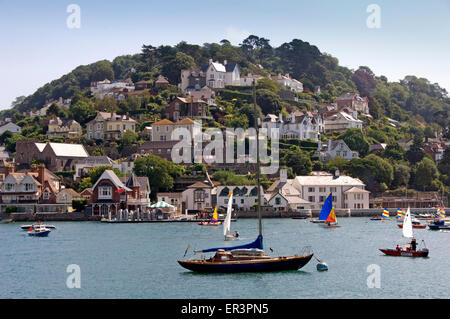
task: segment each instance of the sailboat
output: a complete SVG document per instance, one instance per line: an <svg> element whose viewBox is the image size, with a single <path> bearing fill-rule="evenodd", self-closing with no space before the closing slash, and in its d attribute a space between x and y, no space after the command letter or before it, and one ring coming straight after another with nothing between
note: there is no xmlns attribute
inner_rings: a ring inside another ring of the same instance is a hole
<svg viewBox="0 0 450 319"><path fill-rule="evenodd" d="M199 222L198 221L198 225L205 226L214 226L221 225L222 223L222 221L219 221L218 218L217 210L217 206L215 206L215 211L214 209L213 217L211 221Z"/></svg>
<svg viewBox="0 0 450 319"><path fill-rule="evenodd" d="M342 227L337 223L337 219L336 217L334 208L332 208L331 211L324 224L321 224L322 227L329 228L333 228Z"/></svg>
<svg viewBox="0 0 450 319"><path fill-rule="evenodd" d="M232 190L229 195L229 197L227 209L227 213L223 226L225 241L237 239L239 235L238 235L237 231L236 234L231 234L231 223L232 205L233 195Z"/></svg>
<svg viewBox="0 0 450 319"><path fill-rule="evenodd" d="M260 170L259 145L257 141L256 146L257 162L256 173L258 196L257 206L258 218L258 227L259 233L255 241L248 244L230 247L220 247L194 251L194 253L200 253L215 252L214 256L208 259L202 258L198 259L178 260L178 263L183 267L189 270L204 273L218 273L255 272L266 272L290 270L297 270L301 268L309 262L314 255L308 252L300 255L273 257L266 255L263 249L262 220L261 215L261 193ZM253 81L253 92L255 123L256 137L259 137L259 130L257 122L255 83Z"/></svg>
<svg viewBox="0 0 450 319"><path fill-rule="evenodd" d="M323 205L318 219L311 219L310 222L317 223L324 223L327 221L326 220L331 212L332 208L332 193L330 192L327 197Z"/></svg>
<svg viewBox="0 0 450 319"><path fill-rule="evenodd" d="M417 257L428 257L429 251L426 247L419 250L417 248L417 243L413 233L412 218L411 220L410 208L408 207L405 218L403 222L402 233L403 237L407 238L411 238L409 245L403 246L397 245L396 249L380 249L380 251L387 255L394 256Z"/></svg>
<svg viewBox="0 0 450 319"><path fill-rule="evenodd" d="M378 216L370 218L370 220L389 220L389 216L390 214L389 210L385 209L384 209L381 215L382 216Z"/></svg>

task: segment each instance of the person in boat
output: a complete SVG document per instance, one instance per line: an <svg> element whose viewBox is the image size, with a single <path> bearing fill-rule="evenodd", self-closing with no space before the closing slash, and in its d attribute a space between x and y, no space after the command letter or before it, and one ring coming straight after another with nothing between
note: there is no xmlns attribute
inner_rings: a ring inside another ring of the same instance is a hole
<svg viewBox="0 0 450 319"><path fill-rule="evenodd" d="M410 245L411 245L411 249L412 251L416 251L417 246L416 239L414 238L412 238Z"/></svg>
<svg viewBox="0 0 450 319"><path fill-rule="evenodd" d="M397 245L396 249L397 251L401 251L401 246L399 245Z"/></svg>
<svg viewBox="0 0 450 319"><path fill-rule="evenodd" d="M239 236L239 235L238 231L235 231L234 237L238 238Z"/></svg>

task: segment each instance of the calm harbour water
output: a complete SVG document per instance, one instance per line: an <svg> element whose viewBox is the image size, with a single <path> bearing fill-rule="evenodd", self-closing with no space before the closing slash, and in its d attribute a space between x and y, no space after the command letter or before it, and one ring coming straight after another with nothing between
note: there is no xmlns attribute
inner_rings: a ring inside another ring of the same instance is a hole
<svg viewBox="0 0 450 319"><path fill-rule="evenodd" d="M423 238L430 251L430 258L385 257L377 248L393 248L398 243L406 242L394 220L385 222L371 221L367 218L340 218L339 222L343 227L336 229L325 229L306 220L280 219L263 219L264 246L267 253L271 247L276 255L292 255L300 252L303 246L311 246L317 257L328 264L329 272L318 272L316 268L317 261L313 259L299 271L292 271L272 273L210 274L199 274L188 271L178 265L177 260L183 257L187 244L192 244L187 256L192 256L192 250L227 245L223 240L222 226L214 227L199 226L195 223L105 224L97 222L52 222L57 228L46 238L31 238L19 227L24 223L0 224L0 271L1 277L0 298L212 298L238 299L243 298L293 299L302 298L449 298L450 258L450 233L418 229L414 230L419 243ZM257 235L257 219L241 219L232 223L232 231L238 230L242 238L232 244L243 244L254 240ZM81 288L67 289L66 280L69 275L66 271L69 264L78 264L81 270ZM367 288L367 277L371 275L366 268L372 264L380 265L381 274L381 288Z"/></svg>

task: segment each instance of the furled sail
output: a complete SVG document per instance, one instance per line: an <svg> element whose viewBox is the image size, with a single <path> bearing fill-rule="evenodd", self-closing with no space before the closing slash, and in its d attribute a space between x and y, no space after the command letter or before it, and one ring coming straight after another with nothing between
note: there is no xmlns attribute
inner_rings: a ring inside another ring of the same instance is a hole
<svg viewBox="0 0 450 319"><path fill-rule="evenodd" d="M262 235L259 235L255 241L251 243L237 246L227 247L222 247L212 248L198 251L194 251L197 253L201 252L204 253L208 252L212 252L216 251L220 249L228 251L230 250L239 249L245 249L252 248L263 249L263 239Z"/></svg>

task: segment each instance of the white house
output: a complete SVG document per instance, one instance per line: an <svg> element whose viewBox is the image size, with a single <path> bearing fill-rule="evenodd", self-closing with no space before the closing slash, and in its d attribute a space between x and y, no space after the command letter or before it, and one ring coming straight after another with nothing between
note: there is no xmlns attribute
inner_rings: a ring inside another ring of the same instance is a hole
<svg viewBox="0 0 450 319"><path fill-rule="evenodd" d="M271 77L274 81L278 82L281 86L292 90L299 93L303 92L303 84L299 81L295 79L290 77L289 74L284 75L278 74L277 76L273 76Z"/></svg>
<svg viewBox="0 0 450 319"><path fill-rule="evenodd" d="M294 179L293 186L299 191L302 198L312 203L311 209L320 209L329 193L332 192L333 203L333 207L337 209L356 209L361 208L365 209L369 208L369 192L365 188L365 184L360 180L349 176L341 175L337 171L335 175L325 172L314 172L310 175L306 176L298 176Z"/></svg>
<svg viewBox="0 0 450 319"><path fill-rule="evenodd" d="M345 112L339 112L329 117L324 120L324 128L325 132L331 132L335 131L339 132L344 131L350 128L357 128L362 129L363 121L360 120L349 114Z"/></svg>
<svg viewBox="0 0 450 319"><path fill-rule="evenodd" d="M273 130L278 129L279 138L286 139L310 139L315 141L319 141L319 136L323 129L323 121L321 116L310 112L305 112L295 111L288 115L285 121L283 121L282 115L277 116L273 114L268 114L263 122L262 127L267 129L268 136L271 136Z"/></svg>
<svg viewBox="0 0 450 319"><path fill-rule="evenodd" d="M258 195L257 186L251 185L243 185L241 186L217 186L217 206L220 207L227 208L229 198L229 194L232 190L233 194L233 209L242 209L247 210L252 208L258 201ZM261 199L264 200L264 191L261 186Z"/></svg>
<svg viewBox="0 0 450 319"><path fill-rule="evenodd" d="M188 186L187 189L182 192L182 200L185 205L185 209L190 210L195 210L212 209L212 191L213 187L202 182L197 182L192 185Z"/></svg>
<svg viewBox="0 0 450 319"><path fill-rule="evenodd" d="M11 132L13 134L17 134L21 133L21 127L11 122L9 122L4 125L0 127L0 135L1 135L7 131Z"/></svg>
<svg viewBox="0 0 450 319"><path fill-rule="evenodd" d="M330 140L329 139L327 143L323 143L319 140L318 144L318 148L316 154L320 161L327 162L336 157L340 157L349 160L360 157L358 151L352 151L345 142L341 139L338 140Z"/></svg>

